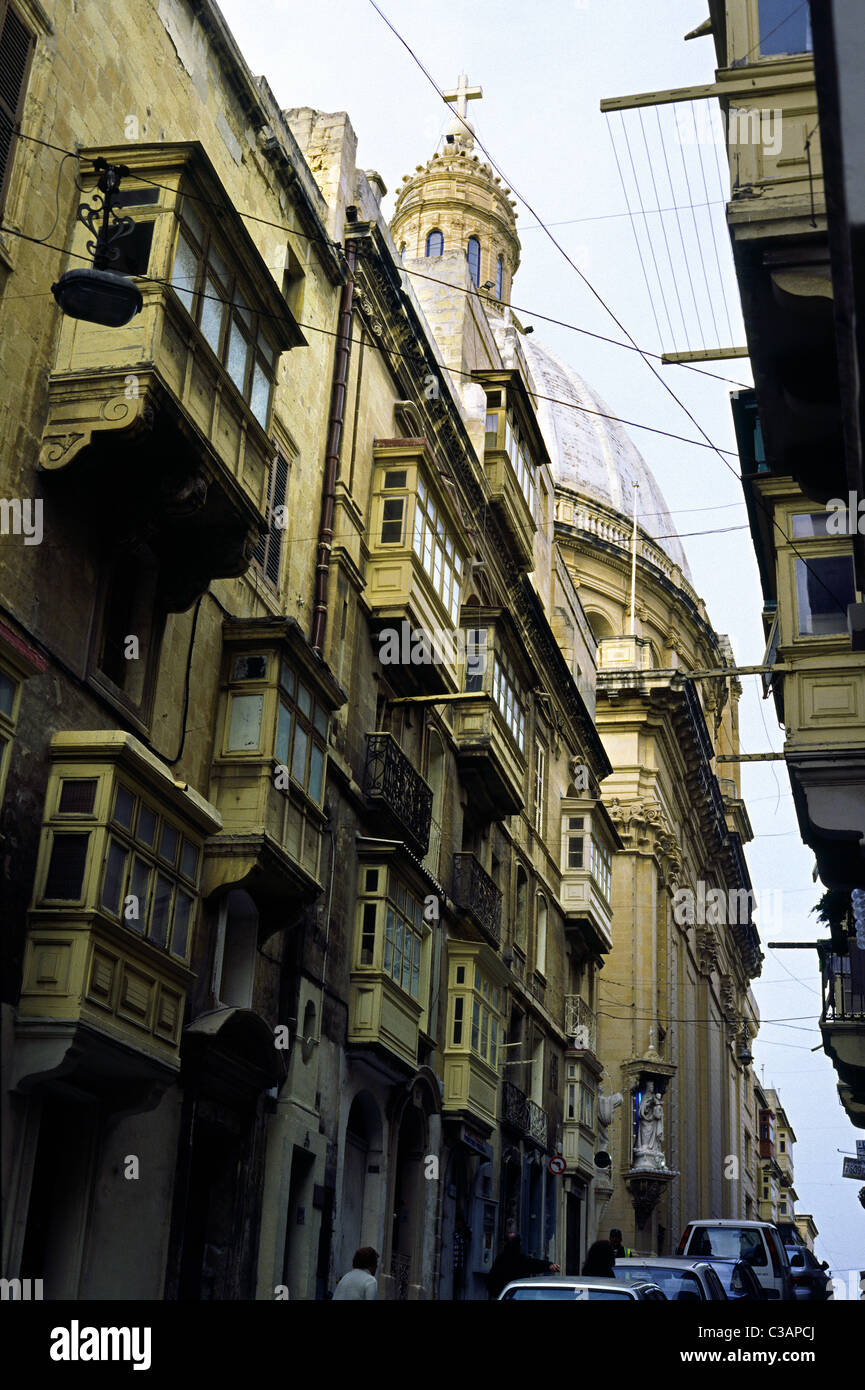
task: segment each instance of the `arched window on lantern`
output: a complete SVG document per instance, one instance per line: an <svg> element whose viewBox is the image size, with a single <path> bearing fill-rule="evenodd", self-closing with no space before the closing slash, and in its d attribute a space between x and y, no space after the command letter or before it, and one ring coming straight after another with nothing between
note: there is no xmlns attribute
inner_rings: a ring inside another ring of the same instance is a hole
<svg viewBox="0 0 865 1390"><path fill-rule="evenodd" d="M480 281L480 243L477 237L472 236L468 239L467 248L467 256L469 271L475 285L479 287Z"/></svg>
<svg viewBox="0 0 865 1390"><path fill-rule="evenodd" d="M496 272L496 295L497 299L501 300L503 295L503 256L499 255L497 259Z"/></svg>
<svg viewBox="0 0 865 1390"><path fill-rule="evenodd" d="M437 257L443 255L443 234L439 229L435 229L429 232L426 242L426 257Z"/></svg>

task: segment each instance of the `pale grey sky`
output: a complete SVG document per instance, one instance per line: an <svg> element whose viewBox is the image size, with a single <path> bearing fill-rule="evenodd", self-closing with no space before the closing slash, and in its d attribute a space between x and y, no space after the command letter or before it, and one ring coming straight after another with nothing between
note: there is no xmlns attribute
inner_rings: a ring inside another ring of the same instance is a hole
<svg viewBox="0 0 865 1390"><path fill-rule="evenodd" d="M518 192L531 203L638 343L654 351L670 348L695 309L711 338L710 295L722 343L742 342L738 301L722 208L715 150L700 136L670 139L670 111L663 113L669 168L661 160L654 113L628 128L630 156L619 116L611 118L620 165L633 201L633 161L646 208L665 206L688 178L694 203L710 202L712 212L698 211L703 262L688 217L678 226L666 219L667 243L655 218L650 248L642 218L636 220L648 276L660 278L668 302L647 292L607 125L598 108L601 97L712 81L715 55L710 38L683 43L683 36L706 18L706 0L534 0L456 0L441 6L422 0L378 0L382 9L441 87L451 87L463 69L485 92L468 110L479 136ZM820 982L815 952L769 953L766 940L814 940L818 930L809 912L823 889L810 878L814 858L799 838L786 770L776 763L746 766L743 782L755 837L746 854L758 895L782 895L783 912L760 929L766 958L755 992L763 1019L755 1057L766 1084L778 1088L797 1136L794 1156L798 1211L813 1213L821 1232L817 1249L836 1273L865 1268L865 1220L854 1181L842 1179L839 1149L852 1154L858 1136L838 1101L832 1064L819 1047ZM380 171L390 191L384 205L390 211L401 177L432 154L448 114L412 58L366 0L221 0L221 7L253 71L265 74L281 105L347 111L359 138L359 164ZM707 536L686 533L745 526L746 516L738 481L714 452L632 429L632 436L656 475L683 541L697 588L718 631L729 633L739 664L757 664L763 657L760 584L747 528ZM537 320L536 332L600 392L614 414L692 438L699 434L637 354ZM619 329L521 204L522 261L511 297L530 324L533 310L617 339ZM669 366L659 369L710 437L721 449L735 449L727 383ZM742 745L747 752L782 748L773 704L759 699L759 678L743 676ZM745 385L751 380L746 361L707 366Z"/></svg>

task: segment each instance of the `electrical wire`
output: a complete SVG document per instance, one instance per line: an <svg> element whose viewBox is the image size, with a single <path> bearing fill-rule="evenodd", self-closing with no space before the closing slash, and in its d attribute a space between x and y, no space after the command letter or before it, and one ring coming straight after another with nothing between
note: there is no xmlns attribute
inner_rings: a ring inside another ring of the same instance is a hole
<svg viewBox="0 0 865 1390"><path fill-rule="evenodd" d="M682 255L694 305L695 317L699 328L699 312L689 259L686 251L682 226L668 158L666 145L660 120L659 107L654 107L659 134L659 138L676 217L676 224L682 249ZM690 347L690 332L686 331L686 347Z"/></svg>
<svg viewBox="0 0 865 1390"><path fill-rule="evenodd" d="M224 214L230 212L246 221L255 223L336 251L340 249L340 243L248 212L184 189L183 197ZM517 313L630 351L644 352L659 361L664 354L641 349L632 342L626 342L588 330L576 324L550 316L528 306L510 303L509 307ZM455 292L487 299L476 287L457 286L436 276L400 265L400 272L412 278L424 279ZM728 383L744 390L752 388L747 384L691 363L670 363L671 366L678 367ZM67 149L23 131L17 126L14 132L17 138L28 140L45 148L80 160L80 152ZM140 183L176 194L176 188L135 171L134 177ZM86 192L75 177L76 187L81 194Z"/></svg>
<svg viewBox="0 0 865 1390"><path fill-rule="evenodd" d="M692 206L692 217L698 253L705 285L709 309L718 345L720 346L720 333L714 311L714 304L709 285L702 246L702 240L697 223L696 215L693 209L694 197L685 157L684 144L680 140L679 145L681 160L687 188L689 201ZM696 122L694 126L696 138ZM693 109L690 113L693 117Z"/></svg>
<svg viewBox="0 0 865 1390"><path fill-rule="evenodd" d="M683 331L685 348L688 349L688 338L681 298L679 293L678 278L674 270L671 252L665 224L662 216L658 216L667 254L667 258L670 268L671 278L679 309ZM639 109L639 121L653 190L656 204L660 204L660 199L655 178L653 161L650 154L642 109Z"/></svg>
<svg viewBox="0 0 865 1390"><path fill-rule="evenodd" d="M656 275L662 303L670 332L670 337L675 351L675 340L672 326L672 322L656 257L652 238L649 230L648 221L644 208L643 199L626 125L622 114L622 130L625 137L625 143L629 162L634 179L636 194L646 232L646 236ZM660 344L663 348L663 339Z"/></svg>
<svg viewBox="0 0 865 1390"><path fill-rule="evenodd" d="M714 219L709 214L708 218L719 281L719 286L721 294L721 301L727 322L729 340L732 346L734 336L727 303L727 298L724 291L724 283ZM708 186L703 155L703 143L697 138L697 149L698 161L706 199L708 203ZM691 114L696 136L697 132L694 104L691 103Z"/></svg>
<svg viewBox="0 0 865 1390"><path fill-rule="evenodd" d="M725 451L715 444L688 407L653 365L648 356L636 343L633 337L602 296L541 219L535 208L508 177L483 142L479 140L467 121L457 114L460 120L489 161L491 166L519 200L536 219L553 245L618 327L638 351L656 380L684 412L738 482L743 480L723 455L733 451ZM812 577L817 581L839 609L846 614L846 606L811 566L760 497L756 493L753 500L793 552L803 563ZM418 56L377 4L377 0L369 0L370 4L399 42L404 47L444 104L449 106L442 91Z"/></svg>
<svg viewBox="0 0 865 1390"><path fill-rule="evenodd" d="M537 392L532 392L534 399L652 433L697 447L715 449L713 444L648 425ZM285 324L294 323L305 331L316 332L329 337L338 337L337 331L302 321L291 320L285 315L268 311L202 291L195 291L198 297L220 303L226 307L253 308L259 317ZM0 233L5 233L76 259L91 263L91 256L69 251L64 247L31 236L11 227L0 226ZM416 355L393 348L383 348L372 340L370 346L390 358L398 358L416 362ZM435 367L443 373L475 381L472 372L445 366L436 361ZM132 279L172 289L170 280L138 273ZM358 343L359 339L352 339L352 346ZM730 455L736 457L735 451L729 450Z"/></svg>

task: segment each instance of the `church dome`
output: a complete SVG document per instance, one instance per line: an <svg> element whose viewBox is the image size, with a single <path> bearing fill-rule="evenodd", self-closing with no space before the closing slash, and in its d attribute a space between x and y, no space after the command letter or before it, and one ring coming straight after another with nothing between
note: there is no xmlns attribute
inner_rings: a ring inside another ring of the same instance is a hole
<svg viewBox="0 0 865 1390"><path fill-rule="evenodd" d="M521 341L537 393L565 403L555 404L541 398L537 403L539 420L550 457L554 482L611 508L632 522L633 482L639 483L637 520L639 528L651 537L690 582L688 564L662 493L650 469L620 422L605 417L614 413L590 386L570 367L534 337L524 336ZM571 402L586 409L572 409Z"/></svg>

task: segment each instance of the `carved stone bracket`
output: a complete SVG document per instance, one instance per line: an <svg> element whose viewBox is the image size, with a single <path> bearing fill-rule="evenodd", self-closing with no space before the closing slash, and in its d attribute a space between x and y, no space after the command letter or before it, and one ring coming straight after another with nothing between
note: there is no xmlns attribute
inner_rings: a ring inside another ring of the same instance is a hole
<svg viewBox="0 0 865 1390"><path fill-rule="evenodd" d="M719 958L719 948L717 939L711 926L703 925L697 927L695 939L698 969L703 976L708 977L718 968Z"/></svg>
<svg viewBox="0 0 865 1390"><path fill-rule="evenodd" d="M625 803L615 797L604 803L608 812L627 847L654 853L658 860L665 885L674 889L678 883L682 865L679 839L662 805L654 799L637 799Z"/></svg>
<svg viewBox="0 0 865 1390"><path fill-rule="evenodd" d="M633 1202L638 1229L643 1230L651 1215L671 1181L680 1174L672 1172L659 1172L650 1176L631 1170L625 1174L626 1188Z"/></svg>

